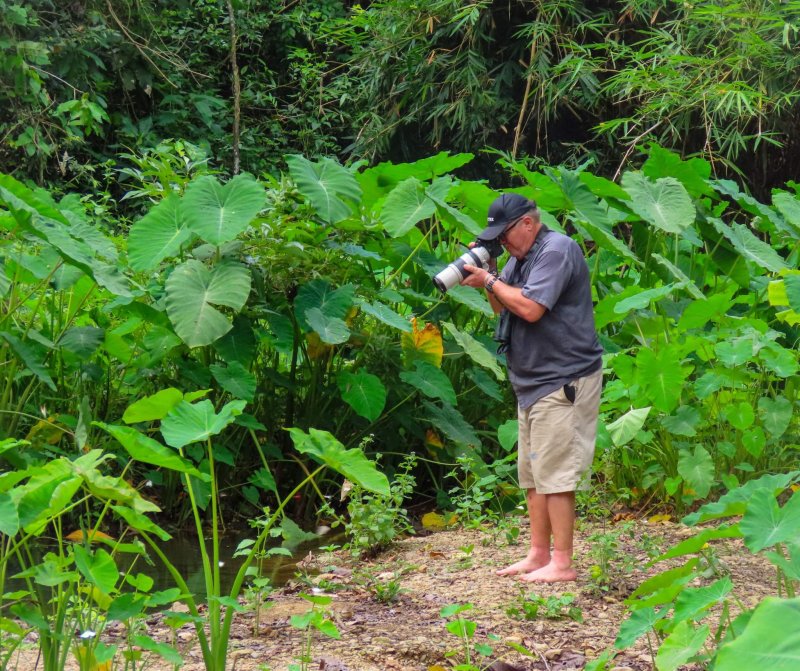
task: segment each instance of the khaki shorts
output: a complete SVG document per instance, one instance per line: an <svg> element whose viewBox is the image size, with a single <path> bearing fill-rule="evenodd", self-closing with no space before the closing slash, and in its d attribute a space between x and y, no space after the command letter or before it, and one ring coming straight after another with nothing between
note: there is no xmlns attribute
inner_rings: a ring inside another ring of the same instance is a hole
<svg viewBox="0 0 800 671"><path fill-rule="evenodd" d="M571 383L576 391L574 403L570 402L562 388L542 398L529 407L518 411L519 426L518 465L519 487L526 489L535 489L537 493L548 494L588 489L591 467L594 455L602 379L602 369Z"/></svg>

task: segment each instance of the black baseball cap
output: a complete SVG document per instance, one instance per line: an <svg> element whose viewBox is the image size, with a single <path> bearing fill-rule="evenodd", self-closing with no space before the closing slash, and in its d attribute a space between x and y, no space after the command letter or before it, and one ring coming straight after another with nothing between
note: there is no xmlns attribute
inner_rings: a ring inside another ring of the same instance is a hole
<svg viewBox="0 0 800 671"><path fill-rule="evenodd" d="M505 193L495 199L488 209L487 226L478 237L483 240L492 240L498 237L506 228L509 224L536 207L536 202L514 193Z"/></svg>

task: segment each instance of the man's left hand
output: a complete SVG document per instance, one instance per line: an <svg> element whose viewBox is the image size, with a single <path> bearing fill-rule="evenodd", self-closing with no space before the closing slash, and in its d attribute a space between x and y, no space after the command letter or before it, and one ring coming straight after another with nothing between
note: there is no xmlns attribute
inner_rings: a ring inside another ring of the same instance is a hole
<svg viewBox="0 0 800 671"><path fill-rule="evenodd" d="M464 286L468 286L476 288L483 288L491 275L487 270L467 264L464 264L464 270L469 274L459 283Z"/></svg>

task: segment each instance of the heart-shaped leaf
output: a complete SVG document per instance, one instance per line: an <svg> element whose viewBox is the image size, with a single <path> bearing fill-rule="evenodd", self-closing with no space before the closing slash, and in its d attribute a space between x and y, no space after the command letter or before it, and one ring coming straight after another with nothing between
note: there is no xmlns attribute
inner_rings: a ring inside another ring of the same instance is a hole
<svg viewBox="0 0 800 671"><path fill-rule="evenodd" d="M788 624L800 620L800 598L783 599L768 596L756 608L745 629L740 635L725 642L719 648L714 666L715 671L752 671L756 669L769 669L769 671L794 671L800 667L800 628Z"/></svg>
<svg viewBox="0 0 800 671"><path fill-rule="evenodd" d="M645 221L667 233L679 234L693 224L696 216L695 207L683 184L671 177L662 177L653 182L642 173L627 172L623 175L622 186L632 199L626 204Z"/></svg>
<svg viewBox="0 0 800 671"><path fill-rule="evenodd" d="M321 219L331 224L335 224L353 215L352 208L344 199L358 203L361 198L361 189L354 175L348 170L329 158L321 158L318 162L314 163L299 155L286 156L290 174L297 185L298 189L313 205Z"/></svg>
<svg viewBox="0 0 800 671"><path fill-rule="evenodd" d="M791 420L793 412L793 405L789 400L782 396L774 399L767 397L761 397L758 401L758 412L765 429L775 438L780 437L787 429Z"/></svg>
<svg viewBox="0 0 800 671"><path fill-rule="evenodd" d="M232 423L245 407L246 401L237 400L229 402L217 414L211 401L207 399L194 404L183 401L170 411L161 423L161 432L166 442L173 447L180 448L188 444L205 440L219 433L227 426Z"/></svg>
<svg viewBox="0 0 800 671"><path fill-rule="evenodd" d="M163 259L178 254L182 245L192 237L192 232L188 227L180 198L174 194L170 194L155 206L141 219L131 227L128 239L128 251L131 267L139 271L148 271L156 268Z"/></svg>
<svg viewBox="0 0 800 671"><path fill-rule="evenodd" d="M345 322L338 318L328 316L320 309L315 307L306 311L305 316L309 326L317 333L322 341L329 344L340 344L346 342L349 338L351 333Z"/></svg>
<svg viewBox="0 0 800 671"><path fill-rule="evenodd" d="M795 493L783 507L779 507L778 503L773 493L765 488L755 492L749 501L740 526L747 547L754 553L779 543L796 539L800 533L800 497Z"/></svg>
<svg viewBox="0 0 800 671"><path fill-rule="evenodd" d="M426 195L423 184L416 177L410 177L399 184L392 190L386 198L381 213L381 218L388 233L393 237L399 237L405 234L419 222L432 216L436 210L436 204Z"/></svg>
<svg viewBox="0 0 800 671"><path fill-rule="evenodd" d="M255 395L257 382L255 376L240 363L236 360L226 366L214 365L210 366L211 373L223 389L229 393L235 398L252 401Z"/></svg>
<svg viewBox="0 0 800 671"><path fill-rule="evenodd" d="M713 459L706 449L697 444L693 452L688 450L681 450L678 461L677 470L684 480L695 492L698 498L703 498L707 496L714 482L714 463Z"/></svg>
<svg viewBox="0 0 800 671"><path fill-rule="evenodd" d="M249 175L242 174L236 176L223 186L214 176L206 175L194 180L187 186L181 206L188 228L207 242L217 246L234 239L247 228L265 204L265 189Z"/></svg>
<svg viewBox="0 0 800 671"><path fill-rule="evenodd" d="M175 269L166 282L166 311L179 337L190 347L208 345L232 329L232 323L213 306L227 306L239 312L249 296L251 279L249 270L243 265L229 261L221 263L210 270L200 261L190 260Z"/></svg>
<svg viewBox="0 0 800 671"><path fill-rule="evenodd" d="M358 371L354 373L343 371L337 376L337 383L343 400L351 406L356 413L370 421L375 421L380 415L385 405L387 392L380 378L365 371Z"/></svg>
<svg viewBox="0 0 800 671"><path fill-rule="evenodd" d="M652 407L648 406L642 408L632 409L607 426L607 429L615 446L620 447L632 440L641 429Z"/></svg>
<svg viewBox="0 0 800 671"><path fill-rule="evenodd" d="M94 551L88 550L81 545L74 545L74 554L76 566L88 583L96 587L103 593L107 595L113 591L119 576L119 572L112 556L105 550L101 548Z"/></svg>
<svg viewBox="0 0 800 671"><path fill-rule="evenodd" d="M698 653L703 646L708 636L710 629L708 625L704 625L696 629L688 621L681 621L661 645L656 656L656 670L661 671L675 671Z"/></svg>
<svg viewBox="0 0 800 671"><path fill-rule="evenodd" d="M310 456L320 463L328 466L364 489L383 496L389 496L390 492L388 478L376 468L375 464L366 458L363 452L358 448L347 449L333 436L329 432L311 428L308 433L296 428L290 428L289 432L297 450L302 453Z"/></svg>

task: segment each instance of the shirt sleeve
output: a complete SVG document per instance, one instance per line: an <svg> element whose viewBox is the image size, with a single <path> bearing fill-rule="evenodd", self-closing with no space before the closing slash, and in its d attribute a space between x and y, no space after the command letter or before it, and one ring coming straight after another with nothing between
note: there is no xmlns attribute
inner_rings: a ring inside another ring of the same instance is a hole
<svg viewBox="0 0 800 671"><path fill-rule="evenodd" d="M532 265L522 289L522 296L542 305L551 311L568 285L572 277L572 265L566 253L556 250L544 252Z"/></svg>

